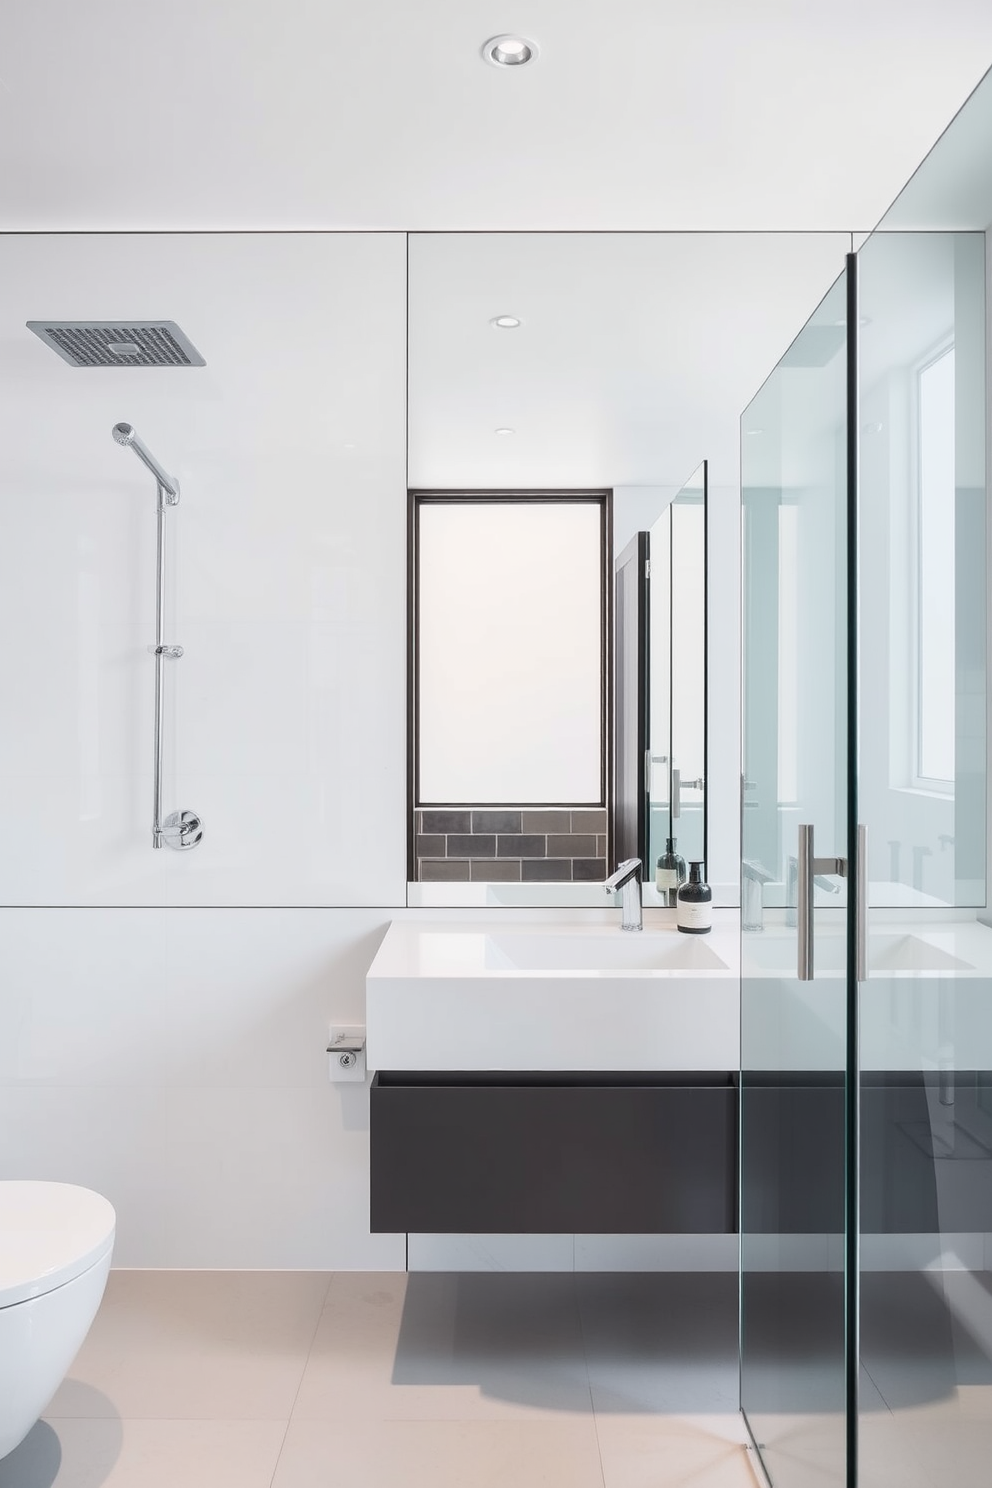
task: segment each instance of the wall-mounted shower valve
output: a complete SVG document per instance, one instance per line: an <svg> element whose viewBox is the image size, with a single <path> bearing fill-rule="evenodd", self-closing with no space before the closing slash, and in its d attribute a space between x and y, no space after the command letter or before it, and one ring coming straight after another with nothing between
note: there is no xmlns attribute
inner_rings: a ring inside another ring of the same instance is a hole
<svg viewBox="0 0 992 1488"><path fill-rule="evenodd" d="M193 811L177 811L169 814L162 823L161 832L162 839L166 845L177 850L186 850L197 846L203 838L203 830L201 820Z"/></svg>

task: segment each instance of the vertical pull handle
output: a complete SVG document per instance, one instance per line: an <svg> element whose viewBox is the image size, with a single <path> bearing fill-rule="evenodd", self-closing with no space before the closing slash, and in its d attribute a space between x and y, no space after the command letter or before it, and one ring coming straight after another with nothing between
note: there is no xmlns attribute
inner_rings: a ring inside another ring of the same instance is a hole
<svg viewBox="0 0 992 1488"><path fill-rule="evenodd" d="M856 977L859 983L868 979L867 937L868 921L868 853L867 830L865 824L859 824L857 831L857 857L855 921L856 941Z"/></svg>
<svg viewBox="0 0 992 1488"><path fill-rule="evenodd" d="M809 981L814 979L814 942L813 927L814 883L817 875L831 875L846 876L848 872L847 858L817 858L814 854L813 824L803 824L798 827L797 870L797 976L799 981ZM863 873L859 876L858 941L859 962L867 957L863 954L862 945L865 934L866 916L860 913L861 898L865 881ZM861 838L864 828L859 828L858 853L861 865Z"/></svg>
<svg viewBox="0 0 992 1488"><path fill-rule="evenodd" d="M797 869L797 976L799 981L811 981L814 975L813 918L813 824L803 824L798 826Z"/></svg>
<svg viewBox="0 0 992 1488"><path fill-rule="evenodd" d="M681 771L673 766L671 774L672 783L671 794L671 815L673 819L678 819L681 814Z"/></svg>

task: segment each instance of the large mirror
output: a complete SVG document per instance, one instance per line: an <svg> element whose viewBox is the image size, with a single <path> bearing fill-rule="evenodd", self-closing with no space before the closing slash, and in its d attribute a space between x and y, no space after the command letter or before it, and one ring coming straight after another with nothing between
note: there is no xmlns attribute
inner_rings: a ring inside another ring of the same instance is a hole
<svg viewBox="0 0 992 1488"><path fill-rule="evenodd" d="M410 904L581 904L607 908L601 881L623 855L644 860L645 903L656 903L655 866L670 836L684 858L701 858L722 902L737 902L739 769L736 678L738 605L737 420L754 382L787 341L792 317L833 278L845 241L840 234L411 234L409 272L409 482L411 493L411 749L408 892ZM490 710L451 744L460 764L476 766L494 745L509 758L533 747L533 765L561 762L561 784L552 776L537 794L513 800L510 775L451 789L420 778L421 683L432 665L418 651L425 634L422 519L428 503L471 506L488 525L453 549L433 542L447 585L433 592L435 633L457 642L436 674L449 701L473 690ZM619 643L614 599L578 601L569 574L601 574L639 539L652 547L642 660ZM610 505L604 548L567 565L566 513L586 499ZM524 496L552 526L531 545L509 531ZM508 686L535 660L556 670L543 696L532 676L514 704ZM625 696L641 714L633 729L617 731L626 666L642 669ZM568 673L555 615L594 670ZM710 584L710 647L706 647L706 510L719 582ZM481 639L468 647L469 612L498 647L483 663ZM619 798L631 786L641 790L631 836ZM485 836L493 871L468 850L475 835ZM598 758L593 720L603 717ZM506 650L515 631L519 663ZM710 729L704 720L709 676Z"/></svg>

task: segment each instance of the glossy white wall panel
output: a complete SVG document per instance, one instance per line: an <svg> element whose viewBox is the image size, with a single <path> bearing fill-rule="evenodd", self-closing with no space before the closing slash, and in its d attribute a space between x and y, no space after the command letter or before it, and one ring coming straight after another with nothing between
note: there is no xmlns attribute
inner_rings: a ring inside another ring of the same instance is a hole
<svg viewBox="0 0 992 1488"><path fill-rule="evenodd" d="M368 1220L368 1085L331 1085L325 1049L330 1022L364 1023L364 977L388 921L382 910L87 909L0 910L0 936L5 958L5 995L0 1007L0 1177L37 1177L82 1183L106 1194L119 1213L116 1265L395 1269L404 1265L403 1237L370 1235Z"/></svg>
<svg viewBox="0 0 992 1488"><path fill-rule="evenodd" d="M364 1023L364 977L388 923L381 911L264 910L174 911L89 909L2 911L5 995L0 1021L0 1079L12 1083L133 1086L320 1086L327 1085L326 1033L330 1020Z"/></svg>
<svg viewBox="0 0 992 1488"><path fill-rule="evenodd" d="M240 904L403 903L405 889L405 241L402 234L10 237L0 245L0 310L13 328L54 308L67 319L148 315L150 296L182 325L208 359L205 369L72 370L27 331L14 332L0 356L8 397L0 414L0 625L19 642L0 653L0 688L20 704L0 746L0 800L16 825L21 854L0 861L0 902L46 904ZM153 664L145 649L154 637L155 485L147 470L111 440L111 424L128 420L182 486L181 504L166 515L169 546L166 640L186 646L186 656L168 671L165 807L200 811L208 842L222 854L198 867L153 861L150 845ZM230 810L208 815L213 775Z"/></svg>

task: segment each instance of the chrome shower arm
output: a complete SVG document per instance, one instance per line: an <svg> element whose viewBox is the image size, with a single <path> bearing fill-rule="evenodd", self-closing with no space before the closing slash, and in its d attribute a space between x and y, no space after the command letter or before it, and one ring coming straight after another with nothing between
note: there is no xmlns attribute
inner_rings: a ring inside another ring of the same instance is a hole
<svg viewBox="0 0 992 1488"><path fill-rule="evenodd" d="M121 422L113 426L113 436L116 442L125 447L130 447L146 467L155 477L166 504L175 505L179 502L180 489L178 480L168 474L146 447L131 425Z"/></svg>

